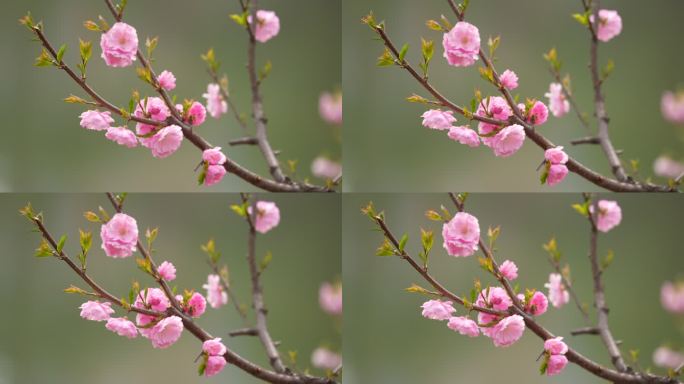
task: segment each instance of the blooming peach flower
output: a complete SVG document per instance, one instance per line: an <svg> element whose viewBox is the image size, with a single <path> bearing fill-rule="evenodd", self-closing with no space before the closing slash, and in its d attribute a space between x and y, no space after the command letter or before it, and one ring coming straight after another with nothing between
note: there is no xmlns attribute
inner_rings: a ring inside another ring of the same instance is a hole
<svg viewBox="0 0 684 384"><path fill-rule="evenodd" d="M199 126L203 124L206 119L206 110L204 106L200 103L195 101L193 102L188 110L187 122L193 126Z"/></svg>
<svg viewBox="0 0 684 384"><path fill-rule="evenodd" d="M280 22L278 17L274 11L262 10L257 10L256 15L257 21L255 35L255 39L260 42L263 43L278 35L280 28ZM248 17L248 23L252 24L252 18L250 14Z"/></svg>
<svg viewBox="0 0 684 384"><path fill-rule="evenodd" d="M523 145L526 135L523 127L517 124L514 124L503 129L493 137L493 141L491 142L491 146L496 156L501 157L508 157L516 153Z"/></svg>
<svg viewBox="0 0 684 384"><path fill-rule="evenodd" d="M105 327L109 330L116 333L121 336L127 337L128 339L132 339L137 337L138 333L137 329L134 323L129 320L125 317L119 318L111 318L107 320Z"/></svg>
<svg viewBox="0 0 684 384"><path fill-rule="evenodd" d="M448 322L447 326L451 329L458 332L462 335L473 337L477 337L480 333L479 328L476 322L467 317L463 316L461 317L451 317Z"/></svg>
<svg viewBox="0 0 684 384"><path fill-rule="evenodd" d="M326 282L321 285L319 292L319 304L323 311L329 314L334 315L341 315L343 306L342 291L342 284L333 284Z"/></svg>
<svg viewBox="0 0 684 384"><path fill-rule="evenodd" d="M661 111L664 118L668 121L675 124L684 124L684 92L679 92L675 93L668 91L663 94L661 101Z"/></svg>
<svg viewBox="0 0 684 384"><path fill-rule="evenodd" d="M487 97L481 101L475 113L475 115L483 117L489 117L500 120L507 120L513 113L507 102L503 97L495 96L491 97ZM501 127L497 125L481 122L478 125L478 130L481 135L488 135ZM485 145L492 147L495 140L495 137L482 137L482 140Z"/></svg>
<svg viewBox="0 0 684 384"><path fill-rule="evenodd" d="M449 129L448 136L449 138L462 144L467 145L470 147L478 147L480 144L480 139L478 133L466 126L459 126L457 127L452 127Z"/></svg>
<svg viewBox="0 0 684 384"><path fill-rule="evenodd" d="M464 257L471 256L474 252L478 250L478 245L480 238L480 232L479 223L476 217L464 212L458 212L448 223L444 223L442 232L443 240L443 246L449 255L459 257Z"/></svg>
<svg viewBox="0 0 684 384"><path fill-rule="evenodd" d="M568 346L562 341L564 337L554 337L556 338L547 339L544 343L544 349L551 355L561 355L565 354L568 350Z"/></svg>
<svg viewBox="0 0 684 384"><path fill-rule="evenodd" d="M211 186L219 183L226 174L227 172L223 165L208 165L204 180L204 184L207 186Z"/></svg>
<svg viewBox="0 0 684 384"><path fill-rule="evenodd" d="M548 118L548 110L545 104L540 101L536 101L530 109L528 113L527 120L531 124L537 126L544 124Z"/></svg>
<svg viewBox="0 0 684 384"><path fill-rule="evenodd" d="M616 201L601 200L597 202L598 208L598 213L596 219L596 225L598 230L606 233L621 223L622 215L621 209ZM589 208L591 214L594 214L593 204Z"/></svg>
<svg viewBox="0 0 684 384"><path fill-rule="evenodd" d="M342 356L324 347L319 347L312 353L311 360L312 365L317 368L321 369L330 370L334 370L342 364Z"/></svg>
<svg viewBox="0 0 684 384"><path fill-rule="evenodd" d="M680 314L684 314L684 283L673 283L668 281L662 284L660 297L663 308L670 312Z"/></svg>
<svg viewBox="0 0 684 384"><path fill-rule="evenodd" d="M171 304L169 300L164 291L159 288L148 288L141 290L139 294L137 295L133 305L134 307L144 309L142 308L150 309L156 311L162 312L169 308ZM144 325L143 323L138 325Z"/></svg>
<svg viewBox="0 0 684 384"><path fill-rule="evenodd" d="M133 148L137 146L138 140L135 134L131 131L125 127L109 127L105 135L106 138L119 144L125 146L129 148Z"/></svg>
<svg viewBox="0 0 684 384"><path fill-rule="evenodd" d="M163 261L158 267L157 269L160 277L166 281L171 281L175 279L176 277L176 269L174 265L170 262L166 261Z"/></svg>
<svg viewBox="0 0 684 384"><path fill-rule="evenodd" d="M175 343L180 337L184 328L181 317L175 316L169 316L160 321L151 329L151 333L149 337L152 343L153 348L163 349L168 347Z"/></svg>
<svg viewBox="0 0 684 384"><path fill-rule="evenodd" d="M526 311L535 316L541 315L547 311L548 307L548 300L546 296L540 291L536 291L530 299L525 309Z"/></svg>
<svg viewBox="0 0 684 384"><path fill-rule="evenodd" d="M227 113L228 109L228 106L221 93L219 84L212 83L207 85L207 92L201 96L207 100L207 104L206 108L208 112L213 118L217 119L223 114Z"/></svg>
<svg viewBox="0 0 684 384"><path fill-rule="evenodd" d="M342 165L323 156L319 156L312 162L311 167L311 171L313 175L319 178L333 180L337 178L342 172Z"/></svg>
<svg viewBox="0 0 684 384"><path fill-rule="evenodd" d="M466 22L458 22L449 32L444 34L443 40L444 56L450 65L460 67L465 67L474 64L478 57L480 46L480 37L478 28L473 25Z"/></svg>
<svg viewBox="0 0 684 384"><path fill-rule="evenodd" d="M549 186L553 186L559 184L568 175L569 171L566 165L560 164L552 164L549 168L548 175L546 181Z"/></svg>
<svg viewBox="0 0 684 384"><path fill-rule="evenodd" d="M227 158L221 151L221 147L216 147L203 151L202 158L207 164L212 165L222 165L226 162Z"/></svg>
<svg viewBox="0 0 684 384"><path fill-rule="evenodd" d="M102 224L101 231L102 248L107 256L118 258L130 257L136 248L138 237L137 221L132 217L122 213L116 213L106 224Z"/></svg>
<svg viewBox="0 0 684 384"><path fill-rule="evenodd" d="M523 334L525 329L525 324L521 315L513 315L504 318L492 328L492 335L491 337L493 342L496 347L506 347L511 345L518 341Z"/></svg>
<svg viewBox="0 0 684 384"><path fill-rule="evenodd" d="M501 85L505 88L509 90L512 90L518 87L518 77L516 73L512 71L507 69L500 75L500 79Z"/></svg>
<svg viewBox="0 0 684 384"><path fill-rule="evenodd" d="M227 350L226 346L221 342L222 338L215 338L213 339L207 340L203 342L202 350L210 356L221 356L225 354Z"/></svg>
<svg viewBox="0 0 684 384"><path fill-rule="evenodd" d="M151 139L148 144L153 156L157 158L164 158L169 156L179 149L183 140L183 133L181 127L174 125L170 125L158 131Z"/></svg>
<svg viewBox="0 0 684 384"><path fill-rule="evenodd" d="M223 356L208 356L205 369L205 376L210 377L215 375L219 373L223 370L227 363Z"/></svg>
<svg viewBox="0 0 684 384"><path fill-rule="evenodd" d="M424 112L421 116L423 119L422 125L425 127L438 130L447 130L451 128L453 123L457 121L453 115L453 111L443 111L439 109L434 109Z"/></svg>
<svg viewBox="0 0 684 384"><path fill-rule="evenodd" d="M566 164L569 158L567 154L563 150L563 146L556 146L558 147L551 148L546 150L544 155L546 160L548 160L552 164Z"/></svg>
<svg viewBox="0 0 684 384"><path fill-rule="evenodd" d="M259 201L255 204L257 209L255 222L255 230L263 234L268 232L279 224L280 218L280 210L274 202L264 201ZM251 205L248 209L248 213L252 215L252 208Z"/></svg>
<svg viewBox="0 0 684 384"><path fill-rule="evenodd" d="M518 276L518 269L517 265L513 262L509 260L505 260L499 267L499 269L501 273L506 279L511 280L515 280Z"/></svg>
<svg viewBox="0 0 684 384"><path fill-rule="evenodd" d="M598 13L599 18L597 34L597 39L605 43L609 41L620 34L622 29L622 20L617 11L601 9ZM594 15L590 15L590 22L594 24Z"/></svg>
<svg viewBox="0 0 684 384"><path fill-rule="evenodd" d="M567 358L563 355L550 355L549 358L546 371L547 375L550 376L556 375L561 373L567 364L568 362Z"/></svg>
<svg viewBox="0 0 684 384"><path fill-rule="evenodd" d="M203 288L207 290L207 300L212 308L218 308L228 303L228 294L224 291L220 281L220 275L210 274L207 279L207 284L203 285Z"/></svg>
<svg viewBox="0 0 684 384"><path fill-rule="evenodd" d="M476 305L483 307L491 308L500 311L504 311L508 309L512 304L512 300L504 289L500 287L490 287L481 291L476 301Z"/></svg>
<svg viewBox="0 0 684 384"><path fill-rule="evenodd" d="M111 302L106 302L102 303L98 301L87 301L78 308L81 309L80 316L85 319L95 321L104 321L109 319L114 312L114 311L111 307Z"/></svg>
<svg viewBox="0 0 684 384"><path fill-rule="evenodd" d="M164 70L158 77L159 86L163 89L167 91L170 91L176 88L176 78L172 72L165 70Z"/></svg>
<svg viewBox="0 0 684 384"><path fill-rule="evenodd" d="M133 114L135 117L146 118L161 122L165 121L170 115L170 111L163 100L158 97L149 97L140 101L136 107ZM148 135L153 132L158 128L158 126L141 123L136 123L136 133L140 136ZM140 141L142 145L149 148L154 140L152 137L141 137Z"/></svg>
<svg viewBox="0 0 684 384"><path fill-rule="evenodd" d="M107 65L111 67L125 67L129 66L136 60L136 56L138 45L138 39L136 30L131 26L122 22L117 22L105 33L102 34L100 44L102 51L102 57Z"/></svg>
<svg viewBox="0 0 684 384"><path fill-rule="evenodd" d="M206 301L204 297L195 291L188 300L185 310L191 317L198 318L205 312L206 308Z"/></svg>
<svg viewBox="0 0 684 384"><path fill-rule="evenodd" d="M109 111L101 112L97 110L89 110L84 112L80 116L80 126L87 129L99 131L106 130L116 121L111 117L111 113Z"/></svg>
<svg viewBox="0 0 684 384"><path fill-rule="evenodd" d="M456 311L452 305L452 301L430 300L422 304L422 316L429 319L442 321L450 319L453 313Z"/></svg>
<svg viewBox="0 0 684 384"><path fill-rule="evenodd" d="M678 162L667 156L662 155L656 159L653 165L654 173L658 176L673 179L675 179L684 173L684 163Z"/></svg>
<svg viewBox="0 0 684 384"><path fill-rule="evenodd" d="M570 298L569 293L564 285L562 281L562 275L555 273L551 273L549 276L549 282L545 284L545 287L549 289L548 299L554 307L559 308L568 303Z"/></svg>
<svg viewBox="0 0 684 384"><path fill-rule="evenodd" d="M684 354L680 352L664 346L661 346L654 351L653 357L653 361L655 365L660 367L674 370L680 368L684 362Z"/></svg>
<svg viewBox="0 0 684 384"><path fill-rule="evenodd" d="M570 108L570 104L562 90L562 84L558 83L551 83L549 87L549 92L544 95L549 99L549 109L555 117L561 117L569 112Z"/></svg>
<svg viewBox="0 0 684 384"><path fill-rule="evenodd" d="M338 125L342 124L343 117L342 108L342 92L333 93L325 92L319 96L319 114L323 120L330 124Z"/></svg>

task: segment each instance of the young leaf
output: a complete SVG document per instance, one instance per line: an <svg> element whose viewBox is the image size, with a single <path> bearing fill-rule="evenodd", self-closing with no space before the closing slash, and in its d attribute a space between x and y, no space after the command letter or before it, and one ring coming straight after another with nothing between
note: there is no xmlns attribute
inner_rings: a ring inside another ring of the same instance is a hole
<svg viewBox="0 0 684 384"><path fill-rule="evenodd" d="M56 252L61 254L64 247L65 243L67 239L67 235L62 235L59 239L56 250L58 251Z"/></svg>
<svg viewBox="0 0 684 384"><path fill-rule="evenodd" d="M38 257L46 257L53 256L53 252L50 247L48 243L45 239L41 239L41 242L39 246L35 251L35 256Z"/></svg>
<svg viewBox="0 0 684 384"><path fill-rule="evenodd" d="M404 251L406 244L408 240L408 234L404 234L401 238L399 242L399 251L402 252Z"/></svg>
<svg viewBox="0 0 684 384"><path fill-rule="evenodd" d="M259 272L261 273L266 270L266 269L271 262L272 260L272 252L270 251L268 251L265 255L261 261L259 265Z"/></svg>
<svg viewBox="0 0 684 384"><path fill-rule="evenodd" d="M419 95L415 94L411 95L413 96L406 97L408 98L406 100L410 102L417 103L427 104L430 101L425 98Z"/></svg>
<svg viewBox="0 0 684 384"><path fill-rule="evenodd" d="M402 47L399 54L399 61L402 62L403 62L406 55L408 51L409 47L409 46L407 43L402 46Z"/></svg>
<svg viewBox="0 0 684 384"><path fill-rule="evenodd" d="M62 59L66 51L68 45L64 44L62 45L61 45L57 53L56 57L56 61L61 64L62 63Z"/></svg>
<svg viewBox="0 0 684 384"><path fill-rule="evenodd" d="M391 66L395 64L395 61L389 49L385 48L382 55L377 59L377 66L384 67Z"/></svg>

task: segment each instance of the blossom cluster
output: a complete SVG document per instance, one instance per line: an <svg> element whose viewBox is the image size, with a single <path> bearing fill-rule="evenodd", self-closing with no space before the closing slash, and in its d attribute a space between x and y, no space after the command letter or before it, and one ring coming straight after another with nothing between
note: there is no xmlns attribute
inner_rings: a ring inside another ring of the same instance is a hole
<svg viewBox="0 0 684 384"><path fill-rule="evenodd" d="M221 341L221 337L204 341L202 348L204 356L204 374L208 377L214 376L224 369L227 363L223 355L226 353L227 349L225 345Z"/></svg>

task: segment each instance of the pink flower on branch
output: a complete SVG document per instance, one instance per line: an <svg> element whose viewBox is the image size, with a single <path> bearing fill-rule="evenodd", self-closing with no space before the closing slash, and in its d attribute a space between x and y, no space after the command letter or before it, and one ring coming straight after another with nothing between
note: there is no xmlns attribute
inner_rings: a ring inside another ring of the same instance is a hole
<svg viewBox="0 0 684 384"><path fill-rule="evenodd" d="M562 276L557 273L551 273L549 276L549 282L545 284L545 287L549 289L548 299L554 307L559 308L568 303L570 298L569 293L563 283Z"/></svg>
<svg viewBox="0 0 684 384"><path fill-rule="evenodd" d="M129 148L133 148L138 145L138 141L137 137L134 132L131 131L125 127L109 127L105 135L106 138L119 144L125 146Z"/></svg>
<svg viewBox="0 0 684 384"><path fill-rule="evenodd" d="M333 180L337 178L342 172L342 165L323 156L319 156L312 162L311 167L311 171L314 176L324 179Z"/></svg>
<svg viewBox="0 0 684 384"><path fill-rule="evenodd" d="M191 105L188 110L186 120L190 125L195 126L199 126L203 124L206 119L206 110L204 106L200 103L195 101Z"/></svg>
<svg viewBox="0 0 684 384"><path fill-rule="evenodd" d="M212 308L218 308L228 303L228 296L221 285L220 276L214 274L210 274L207 278L207 284L203 285L203 288L207 290L207 300Z"/></svg>
<svg viewBox="0 0 684 384"><path fill-rule="evenodd" d="M256 212L254 225L257 232L264 234L278 226L280 219L280 210L274 202L266 201L258 201L256 204ZM248 213L252 216L252 205L248 209Z"/></svg>
<svg viewBox="0 0 684 384"><path fill-rule="evenodd" d="M540 101L536 101L532 106L528 112L527 121L534 126L538 126L543 124L547 121L548 117L548 110L545 104Z"/></svg>
<svg viewBox="0 0 684 384"><path fill-rule="evenodd" d="M342 356L324 347L318 347L312 354L311 358L311 362L313 366L320 369L331 370L335 369L342 364Z"/></svg>
<svg viewBox="0 0 684 384"><path fill-rule="evenodd" d="M443 240L443 246L449 255L459 257L467 257L472 255L477 251L480 238L480 230L479 223L476 217L464 212L458 212L448 223L444 223L442 232Z"/></svg>
<svg viewBox="0 0 684 384"><path fill-rule="evenodd" d="M203 342L202 350L210 356L221 356L225 354L227 350L226 346L221 342L222 338L215 338L213 339L207 340Z"/></svg>
<svg viewBox="0 0 684 384"><path fill-rule="evenodd" d="M161 129L153 136L152 136L148 142L149 147L153 156L157 158L164 158L169 156L179 149L183 140L183 133L181 127L174 125L170 125Z"/></svg>
<svg viewBox="0 0 684 384"><path fill-rule="evenodd" d="M622 212L620 207L616 201L603 200L599 200L597 204L598 208L598 213L596 216L596 226L599 231L604 232L608 232L620 224L622 217ZM589 207L590 213L594 214L594 207L593 205Z"/></svg>
<svg viewBox="0 0 684 384"><path fill-rule="evenodd" d="M219 84L212 83L207 86L207 92L201 96L206 99L206 110L213 118L217 119L223 114L227 113L228 109L228 105L226 101L221 93Z"/></svg>
<svg viewBox="0 0 684 384"><path fill-rule="evenodd" d="M429 319L442 321L450 319L455 311L451 301L430 300L422 304L422 316Z"/></svg>
<svg viewBox="0 0 684 384"><path fill-rule="evenodd" d="M549 109L554 117L561 117L569 112L570 108L570 104L562 90L563 88L562 84L558 83L551 83L549 87L549 92L544 95L549 99Z"/></svg>
<svg viewBox="0 0 684 384"><path fill-rule="evenodd" d="M219 373L223 370L227 363L223 356L209 356L206 363L205 372L206 377L210 377L215 375Z"/></svg>
<svg viewBox="0 0 684 384"><path fill-rule="evenodd" d="M480 46L480 37L478 28L470 23L464 22L458 22L450 31L444 34L443 39L444 56L450 65L458 67L465 67L474 64L478 57Z"/></svg>
<svg viewBox="0 0 684 384"><path fill-rule="evenodd" d="M107 320L105 327L109 330L121 336L127 337L129 339L137 338L138 332L137 328L134 323L129 320L125 317L119 318L111 318Z"/></svg>
<svg viewBox="0 0 684 384"><path fill-rule="evenodd" d="M684 283L673 283L668 281L662 284L660 298L663 308L672 313L679 314L684 314Z"/></svg>
<svg viewBox="0 0 684 384"><path fill-rule="evenodd" d="M621 33L622 27L622 20L617 11L602 9L598 13L599 18L598 25L598 29L596 32L598 40L604 42L608 42ZM594 15L590 15L590 22L594 24Z"/></svg>
<svg viewBox="0 0 684 384"><path fill-rule="evenodd" d="M540 291L536 291L532 296L526 306L525 309L527 312L535 316L538 316L543 314L547 311L548 307L548 300L546 296Z"/></svg>
<svg viewBox="0 0 684 384"><path fill-rule="evenodd" d="M101 112L97 110L88 110L80 115L81 122L80 123L81 127L91 130L101 131L106 130L116 121L111 117L111 113L109 111Z"/></svg>
<svg viewBox="0 0 684 384"><path fill-rule="evenodd" d="M176 88L176 78L172 72L165 70L159 74L158 78L159 86L163 89L167 91L170 91Z"/></svg>
<svg viewBox="0 0 684 384"><path fill-rule="evenodd" d="M223 165L209 165L207 168L204 180L204 185L211 186L219 183L226 174L227 172Z"/></svg>
<svg viewBox="0 0 684 384"><path fill-rule="evenodd" d="M206 301L204 297L200 293L194 292L188 300L187 305L184 311L194 318L198 318L205 312L206 308Z"/></svg>
<svg viewBox="0 0 684 384"><path fill-rule="evenodd" d="M460 317L451 317L448 322L447 326L451 329L458 332L462 335L471 337L475 337L479 336L480 332L479 328L476 322L467 317L464 316Z"/></svg>
<svg viewBox="0 0 684 384"><path fill-rule="evenodd" d="M107 65L111 67L129 67L136 59L136 55L138 47L138 39L136 30L131 26L122 22L117 22L105 33L101 34L100 46L102 50L102 57Z"/></svg>
<svg viewBox="0 0 684 384"><path fill-rule="evenodd" d="M560 374L564 369L568 363L568 359L563 355L549 355L546 371L547 376L552 376Z"/></svg>
<svg viewBox="0 0 684 384"><path fill-rule="evenodd" d="M342 124L343 117L342 108L342 92L333 93L325 92L319 96L319 113L322 119L330 124L337 125Z"/></svg>
<svg viewBox="0 0 684 384"><path fill-rule="evenodd" d="M544 347L545 351L552 355L561 355L565 354L568 350L568 346L562 341L564 337L558 337L554 338L548 339L544 342Z"/></svg>
<svg viewBox="0 0 684 384"><path fill-rule="evenodd" d="M451 139L460 143L466 145L470 147L478 147L480 144L480 138L478 134L472 129L468 126L459 126L457 127L451 127L447 135Z"/></svg>
<svg viewBox="0 0 684 384"><path fill-rule="evenodd" d="M549 186L553 186L558 184L563 181L566 176L568 175L569 171L566 165L560 164L552 164L549 168L547 177L546 181Z"/></svg>
<svg viewBox="0 0 684 384"><path fill-rule="evenodd" d="M333 284L326 282L321 285L319 292L319 304L322 310L327 313L333 315L341 315L343 306L342 289L342 284Z"/></svg>
<svg viewBox="0 0 684 384"><path fill-rule="evenodd" d="M433 109L425 112L422 115L423 120L422 125L425 127L438 130L447 130L452 127L453 123L457 121L453 115L453 111L444 111L437 109Z"/></svg>
<svg viewBox="0 0 684 384"><path fill-rule="evenodd" d="M166 281L171 281L175 279L176 277L176 269L174 265L172 263L167 261L163 261L158 267L157 270L161 278Z"/></svg>
<svg viewBox="0 0 684 384"><path fill-rule="evenodd" d="M151 330L149 337L153 347L159 349L164 349L174 344L180 337L184 328L181 318L177 316L171 316L163 319L156 324Z"/></svg>
<svg viewBox="0 0 684 384"><path fill-rule="evenodd" d="M513 304L512 300L509 296L505 289L500 287L490 287L481 291L476 301L476 305L489 308L500 311L506 311Z"/></svg>
<svg viewBox="0 0 684 384"><path fill-rule="evenodd" d="M102 248L107 256L115 258L124 258L132 255L136 248L138 237L137 221L132 217L122 213L116 213L106 224L102 224L101 231Z"/></svg>
<svg viewBox="0 0 684 384"><path fill-rule="evenodd" d="M517 265L513 262L509 260L505 260L499 267L499 269L501 273L506 279L511 280L515 280L518 276L518 269Z"/></svg>
<svg viewBox="0 0 684 384"><path fill-rule="evenodd" d="M169 308L171 304L169 300L164 291L159 288L145 288L139 292L133 304L134 307L144 309L150 309L155 311L162 312ZM138 325L144 325L143 323Z"/></svg>
<svg viewBox="0 0 684 384"><path fill-rule="evenodd" d="M93 321L104 321L109 319L114 312L114 311L111 307L111 302L106 302L102 303L98 301L87 301L79 307L81 309L80 316L85 319Z"/></svg>
<svg viewBox="0 0 684 384"><path fill-rule="evenodd" d="M280 30L280 20L274 11L262 10L257 10L256 15L257 21L255 33L255 39L260 42L264 43L277 36ZM251 14L248 18L248 23L252 24L252 17Z"/></svg>
<svg viewBox="0 0 684 384"><path fill-rule="evenodd" d="M222 152L220 147L216 147L205 150L202 155L202 160L206 162L207 164L212 165L222 165L226 162L227 158Z"/></svg>
<svg viewBox="0 0 684 384"><path fill-rule="evenodd" d="M516 73L512 71L507 69L500 76L501 85L505 88L509 90L512 90L518 87L518 77Z"/></svg>
<svg viewBox="0 0 684 384"><path fill-rule="evenodd" d="M678 162L667 156L660 156L654 161L653 167L654 173L658 176L673 179L675 179L684 173L684 163Z"/></svg>
<svg viewBox="0 0 684 384"><path fill-rule="evenodd" d="M496 157L508 157L516 153L522 146L526 137L526 135L523 127L517 124L514 124L503 129L493 137L490 143Z"/></svg>
<svg viewBox="0 0 684 384"><path fill-rule="evenodd" d="M524 319L519 315L513 315L504 318L493 327L492 326L491 339L496 347L506 347L511 345L518 341L523 335L525 328Z"/></svg>

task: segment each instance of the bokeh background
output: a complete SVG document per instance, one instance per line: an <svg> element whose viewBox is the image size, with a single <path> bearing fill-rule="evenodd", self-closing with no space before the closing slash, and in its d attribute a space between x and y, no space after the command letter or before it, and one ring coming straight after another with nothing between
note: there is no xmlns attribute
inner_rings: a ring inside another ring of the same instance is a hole
<svg viewBox="0 0 684 384"><path fill-rule="evenodd" d="M475 87L481 88L484 95L494 94L494 88L480 79L476 65L463 69L448 66L443 56L442 34L428 29L425 25L427 19L438 19L442 14L455 21L446 1L345 0L343 6L343 73L346 103L345 190L367 192L427 192L466 189L473 191L575 191L597 190L593 185L574 175L552 189L540 185L536 168L543 159L542 151L528 140L520 152L507 159L496 158L487 147L472 149L449 140L444 133L422 128L420 116L427 106L408 103L404 99L414 93L429 96L406 72L397 67L379 68L374 64L384 48L371 30L359 20L372 9L379 21L385 19L388 33L398 46L409 42L408 60L416 66L420 60L420 36L435 40L435 53L430 70L431 82L450 99L462 105L469 105ZM607 0L602 2L603 8L620 10L624 26L622 34L610 42L600 46L600 60L604 65L610 57L615 61L615 70L604 86L608 113L611 119L611 133L615 146L626 151L622 158L640 160L644 176L652 175L652 161L661 153L669 152L678 157L684 155L680 134L660 116L660 99L663 91L684 85L681 69L684 65L684 54L678 48L684 27L680 21L684 8L684 3L676 0L661 0L647 3ZM487 0L471 2L467 19L479 28L484 48L488 37L500 35L502 39L497 55L496 69L513 69L519 76L521 101L526 97L542 99L552 79L541 54L556 46L564 65L563 72L571 72L574 91L582 110L591 116L593 111L588 63L589 59L588 32L569 16L581 11L581 2L560 0L540 1ZM569 147L569 141L588 134L572 113L560 119L552 117L540 130L554 142L565 146L570 154L597 171L610 175L607 163L598 146ZM373 164L373 172L365 171Z"/></svg>
<svg viewBox="0 0 684 384"><path fill-rule="evenodd" d="M86 298L63 293L63 289L73 284L86 288L79 278L63 263L55 259L39 259L32 256L40 237L31 231L31 225L16 211L29 201L44 213L47 226L56 236L68 234L66 251L74 257L78 247L78 228L94 231L94 243L88 261L89 272L101 285L115 294L126 296L132 280L140 281L142 286L154 283L135 266L133 258L117 260L107 258L100 248L99 226L83 220L82 212L102 206L112 211L104 194L88 195L4 195L0 197L0 242L4 246L0 271L0 307L4 308L0 329L0 384L56 383L221 383L256 383L261 382L230 365L220 375L209 379L197 376L197 364L193 363L202 345L186 331L177 343L167 349L155 350L145 338L129 340L104 329L104 324L80 319L78 307ZM273 251L273 260L262 276L266 304L269 311L269 326L274 338L283 341L280 349L287 360L288 351L298 351L298 368L309 368L311 352L323 343L339 351L341 344L338 324L318 307L318 289L321 282L339 280L341 272L341 241L340 198L335 196L283 196L259 196L277 203L282 215L280 226L257 238L257 256L259 261L268 250ZM160 227L155 246L155 261L169 260L177 266L177 289L193 288L201 292L209 271L205 256L199 247L213 237L225 263L229 265L233 288L243 304L250 306L251 296L248 268L245 258L247 249L247 231L245 222L228 208L239 201L239 196L228 194L130 194L127 199L125 210L137 219L141 233L148 227ZM231 305L216 310L209 308L197 323L224 341L240 354L264 366L269 365L258 339L250 337L228 338L227 332L245 326Z"/></svg>
<svg viewBox="0 0 684 384"><path fill-rule="evenodd" d="M383 239L360 209L372 200L377 210L385 210L388 226L398 235L409 233L407 250L416 257L420 247L420 227L435 230L435 242L430 261L430 272L455 293L468 296L474 279L479 277L485 285L495 283L479 268L476 258L458 259L448 257L441 246L441 226L425 218L424 212L444 205L455 212L446 194L355 194L344 196L343 208L345 304L344 344L345 380L351 383L493 383L497 382L534 383L604 383L576 366L570 364L562 375L551 378L539 375L537 358L542 350L541 340L528 330L519 342L507 348L496 348L486 336L473 339L461 336L447 328L445 323L424 319L419 308L427 297L402 291L413 283L427 287L418 274L399 258L373 256ZM623 224L599 238L599 254L604 255L612 248L616 257L604 275L611 327L617 339L623 340L622 350L628 357L631 349L640 349L641 367L651 366L651 354L663 342L683 343L676 319L661 308L659 297L662 282L683 276L679 218L674 212L682 212L683 200L672 196L603 196L617 200L623 209ZM497 260L512 259L518 264L520 287L543 289L551 269L541 245L555 235L566 262L570 263L577 293L583 302L593 305L591 274L587 259L589 231L587 222L569 206L582 200L580 194L471 194L467 201L467 211L478 217L483 235L489 226L501 225L501 234L497 243ZM569 331L585 324L573 303L558 309L551 308L539 318L540 323L556 334L566 337L569 344L583 354L605 365L611 364L597 336L570 336ZM457 313L466 314L461 307Z"/></svg>
<svg viewBox="0 0 684 384"><path fill-rule="evenodd" d="M0 145L0 191L30 192L34 191L79 192L119 189L131 191L203 191L208 189L197 185L194 169L200 158L200 152L187 142L172 156L163 160L154 159L146 148L129 149L111 142L98 133L79 128L79 116L84 106L67 104L61 100L72 94L85 95L65 74L52 68L35 68L33 63L41 47L31 41L32 35L16 21L30 10L36 20L43 20L49 38L56 47L65 42L69 48L64 60L75 65L78 59L78 37L94 41L93 56L88 68L89 80L98 92L117 105L127 105L132 89L138 89L144 95L152 95L153 91L137 78L134 67L123 69L107 68L100 57L99 36L83 27L84 20L97 20L97 15L110 16L103 1L66 0L62 1L29 0L4 2L0 25L3 51L8 53L0 64L0 108L4 117L4 133ZM312 160L322 153L338 160L341 154L340 131L328 125L318 116L318 98L321 91L339 89L341 82L340 0L298 0L295 6L287 1L263 0L260 8L275 10L281 19L281 32L277 37L256 49L259 68L270 59L274 68L262 88L272 146L282 151L281 160L286 167L288 159L299 160L298 177L311 177L309 168ZM201 97L210 81L200 55L212 47L229 77L231 93L240 112L251 117L249 84L245 65L247 61L246 33L227 16L239 12L238 1L203 1L199 3L175 0L170 2L150 1L129 1L124 19L136 28L142 45L146 37L160 36L154 65L157 70L170 69L178 79L175 91L179 100L191 98L205 102ZM257 148L249 146L226 149L228 140L245 136L231 115L225 115L219 120L209 118L197 131L213 144L224 147L231 158L260 174L268 175L267 167ZM237 192L255 189L237 177L228 177L212 190Z"/></svg>

